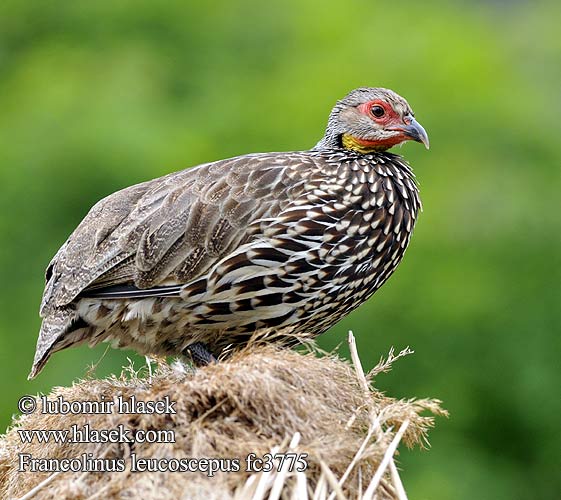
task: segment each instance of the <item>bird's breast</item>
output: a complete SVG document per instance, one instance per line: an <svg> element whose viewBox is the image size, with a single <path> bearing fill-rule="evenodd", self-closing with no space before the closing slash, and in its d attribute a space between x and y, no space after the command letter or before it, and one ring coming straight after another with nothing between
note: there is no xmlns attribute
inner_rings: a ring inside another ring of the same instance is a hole
<svg viewBox="0 0 561 500"><path fill-rule="evenodd" d="M290 216L290 212L285 215L287 222L292 224L287 231L294 239L308 245L312 242L317 244L309 249L307 261L318 269L314 276L318 287L330 288L333 294L347 294L359 297L358 291L370 295L389 277L400 261L409 242L420 207L418 192L412 172L406 163L393 155L368 155L351 160L339 162L323 171L321 176L311 178L308 182L305 198Z"/></svg>

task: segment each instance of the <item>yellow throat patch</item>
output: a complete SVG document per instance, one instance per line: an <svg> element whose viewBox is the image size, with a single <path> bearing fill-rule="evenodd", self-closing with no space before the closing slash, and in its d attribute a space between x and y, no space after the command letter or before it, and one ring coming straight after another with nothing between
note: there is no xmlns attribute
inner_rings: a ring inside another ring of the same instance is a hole
<svg viewBox="0 0 561 500"><path fill-rule="evenodd" d="M375 144L369 144L369 141L364 141L357 138L349 134L342 134L342 144L345 149L349 149L357 152L363 154L380 151L387 149L387 145L385 148L383 145Z"/></svg>

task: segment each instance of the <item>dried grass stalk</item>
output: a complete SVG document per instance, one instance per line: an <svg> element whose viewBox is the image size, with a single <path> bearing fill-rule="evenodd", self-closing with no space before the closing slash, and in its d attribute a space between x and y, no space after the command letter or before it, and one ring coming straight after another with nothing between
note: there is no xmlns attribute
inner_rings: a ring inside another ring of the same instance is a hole
<svg viewBox="0 0 561 500"><path fill-rule="evenodd" d="M351 332L349 338L353 364L332 354L298 353L289 349L256 343L227 360L198 370L161 363L146 379L130 368L119 376L102 380L86 379L66 388L55 388L48 397L53 400L62 395L66 401L113 399L122 396L125 400L134 395L139 401L156 401L168 396L175 404L176 414L137 414L57 415L42 414L40 405L35 413L17 418L12 428L0 440L0 499L107 499L140 498L153 500L170 499L345 499L407 499L393 459L398 444L428 446L427 432L434 424L434 415L445 415L438 400L395 400L371 388L372 377L389 369L395 359L410 353L407 349L394 357L393 351L365 377ZM42 473L17 471L19 453L30 453L33 457L72 458L88 453L97 458L130 460L132 452L144 458L228 458L241 460L240 472L218 472L212 478L202 472L131 472L128 468L123 472ZM69 429L73 424L90 426L95 429L112 429L121 424L132 430L164 429L173 430L176 442L147 444L131 443L102 444L88 443L70 443L22 444L17 430L26 429ZM260 456L269 453L307 453L308 468L305 472L276 467L272 471L259 473L244 471L245 457L252 452Z"/></svg>

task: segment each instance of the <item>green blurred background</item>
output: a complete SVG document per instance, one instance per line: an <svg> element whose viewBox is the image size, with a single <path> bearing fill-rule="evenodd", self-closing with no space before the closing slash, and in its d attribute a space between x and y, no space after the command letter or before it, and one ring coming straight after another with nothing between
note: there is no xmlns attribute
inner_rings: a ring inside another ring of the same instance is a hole
<svg viewBox="0 0 561 500"><path fill-rule="evenodd" d="M0 7L0 336L1 430L8 426L19 396L69 384L106 350L78 348L56 354L36 382L27 381L40 322L37 314L46 264L96 200L123 187L198 163L249 152L309 149L321 137L333 102L356 86L388 86L407 98L431 137L431 151L411 143L399 150L415 166L425 207L406 257L396 274L374 298L320 339L323 347L331 348L344 340L348 329L354 329L363 361L370 368L392 345L399 349L409 345L416 351L376 382L390 394L401 397L436 397L443 400L452 417L438 420L430 452L402 451L403 478L411 499L554 499L561 495L561 261L561 147L561 43L559 2L441 2L333 0L268 2L248 0L207 2L94 0L69 2L3 1ZM98 376L117 371L132 353L109 351L97 369Z"/></svg>

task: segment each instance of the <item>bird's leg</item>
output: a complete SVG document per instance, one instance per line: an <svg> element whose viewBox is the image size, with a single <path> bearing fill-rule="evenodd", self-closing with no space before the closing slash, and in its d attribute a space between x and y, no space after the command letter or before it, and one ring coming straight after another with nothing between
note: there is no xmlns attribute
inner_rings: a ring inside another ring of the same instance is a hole
<svg viewBox="0 0 561 500"><path fill-rule="evenodd" d="M209 364L217 362L217 360L213 354L209 351L207 345L201 342L196 342L186 347L186 351L190 354L194 364L199 367L208 365Z"/></svg>

